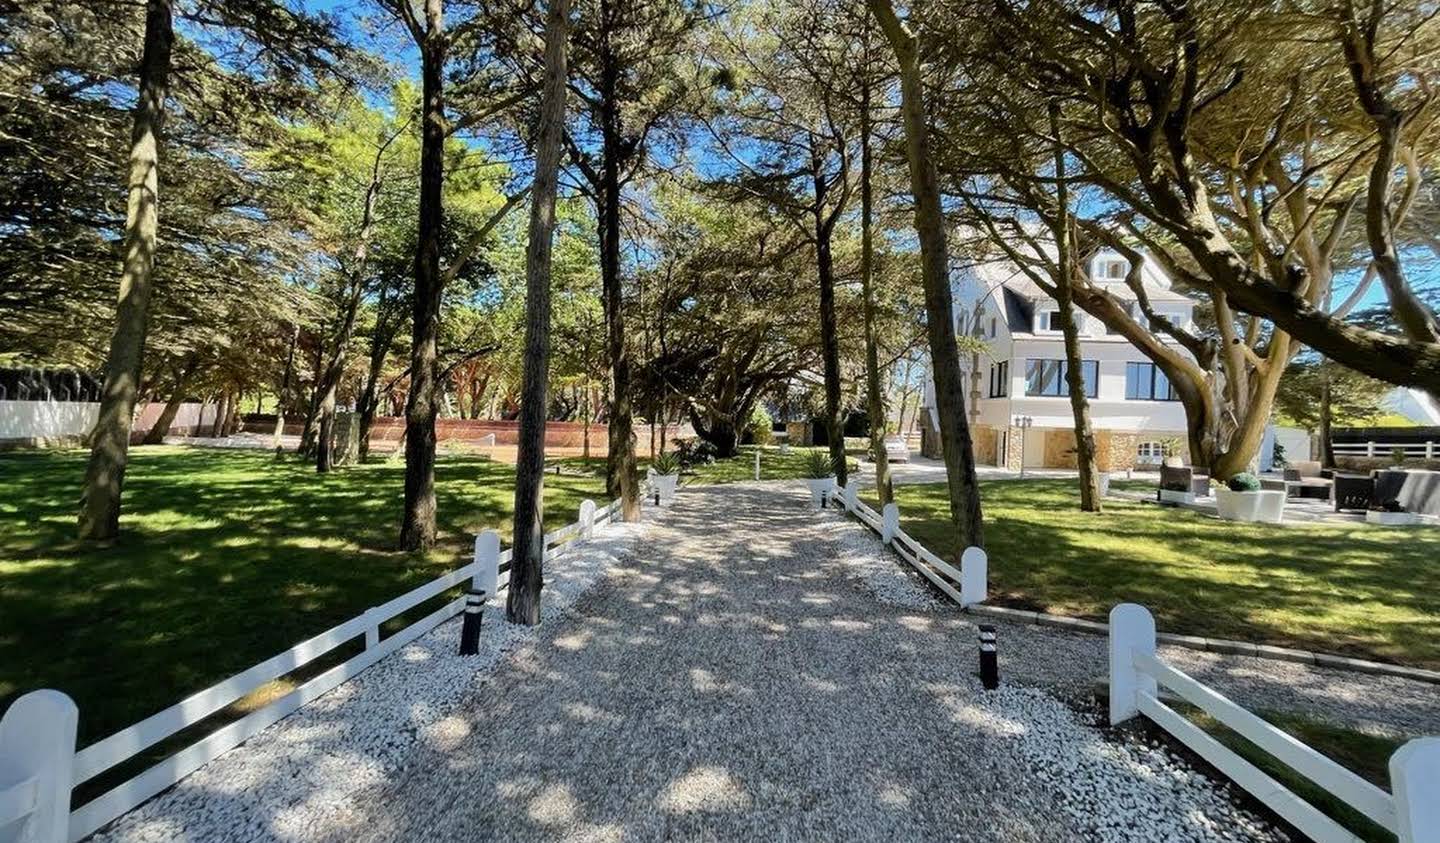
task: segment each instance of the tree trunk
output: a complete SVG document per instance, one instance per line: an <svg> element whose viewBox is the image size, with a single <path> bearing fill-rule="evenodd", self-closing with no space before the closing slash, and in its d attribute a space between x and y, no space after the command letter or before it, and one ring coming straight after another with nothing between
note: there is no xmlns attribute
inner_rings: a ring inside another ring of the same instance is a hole
<svg viewBox="0 0 1440 843"><path fill-rule="evenodd" d="M506 612L509 622L533 625L540 623L543 580L543 486L545 449L546 395L549 373L551 264L558 174L564 126L567 74L568 0L553 0L546 17L544 79L526 260L527 288L525 358L520 415L514 510L513 549Z"/></svg>
<svg viewBox="0 0 1440 843"><path fill-rule="evenodd" d="M307 457L313 456L321 401L321 385L323 381L325 367L323 342L317 342L313 373L313 384L309 398L304 425L302 431L298 454Z"/></svg>
<svg viewBox="0 0 1440 843"><path fill-rule="evenodd" d="M292 337L276 405L276 417L273 435L273 449L277 457L282 454L282 438L284 426L286 403L289 394L294 368L294 361L299 335L299 326L297 322L292 329Z"/></svg>
<svg viewBox="0 0 1440 843"><path fill-rule="evenodd" d="M1082 359L1072 291L1078 257L1073 253L1070 234L1068 185L1066 181L1064 149L1062 145L1059 104L1051 102L1050 109L1051 133L1055 140L1054 162L1057 185L1058 220L1051 228L1057 247L1056 296L1065 352L1067 389L1072 411L1081 508L1084 512L1099 512L1101 508L1098 473L1095 460L1096 448L1084 378Z"/></svg>
<svg viewBox="0 0 1440 843"><path fill-rule="evenodd" d="M394 333L387 333L384 325L377 321L370 348L369 365L364 389L359 404L359 421L360 425L358 450L359 460L363 462L368 459L371 446L371 434L379 403L378 384ZM383 310L385 295L382 290L381 306Z"/></svg>
<svg viewBox="0 0 1440 843"><path fill-rule="evenodd" d="M177 374L171 395L156 422L144 437L143 444L152 445L162 444L170 429L186 396L186 392L198 368L198 360L196 355L192 353Z"/></svg>
<svg viewBox="0 0 1440 843"><path fill-rule="evenodd" d="M886 415L879 368L875 316L875 299L873 287L873 212L870 95L870 80L868 76L862 81L861 98L861 272L866 359L867 404L870 426L870 443L878 496L882 507L891 502L890 473L885 445ZM869 42L867 34L865 55L868 74Z"/></svg>
<svg viewBox="0 0 1440 843"><path fill-rule="evenodd" d="M319 473L328 472L333 467L334 425L338 386L344 372L347 356L364 290L364 275L375 224L375 209L381 189L381 166L386 144L377 152L363 202L362 221L352 259L353 263L349 279L349 294L346 300L340 329L334 341L334 348L321 385L319 442L316 451L316 468Z"/></svg>
<svg viewBox="0 0 1440 843"><path fill-rule="evenodd" d="M967 546L983 546L982 514L955 332L946 233L937 175L931 155L916 39L898 18L889 0L867 0L867 5L879 21L897 57L900 70L903 117L911 185L915 203L915 226L921 249L927 316L927 328L935 386L936 402L956 544L952 555L956 560Z"/></svg>
<svg viewBox="0 0 1440 843"><path fill-rule="evenodd" d="M148 0L137 103L134 110L129 166L127 212L115 329L109 349L99 415L90 438L91 446L78 521L79 539L109 541L118 536L121 498L138 387L141 379L158 236L158 204L160 153L174 35L170 0Z"/></svg>
<svg viewBox="0 0 1440 843"><path fill-rule="evenodd" d="M819 302L825 400L825 415L824 422L827 434L827 447L838 485L848 485L848 465L846 460L840 402L841 394L838 341L835 308L835 284L831 243L832 229L820 220L823 211L817 198L816 252L820 291ZM817 171L816 179L817 189L824 176Z"/></svg>
<svg viewBox="0 0 1440 843"><path fill-rule="evenodd" d="M611 39L612 0L600 0L601 29L600 40L600 90L603 154L599 194L601 266L608 349L612 372L612 390L608 426L607 491L610 497L621 497L624 521L630 522L639 519L640 505L632 431L633 421L630 362L625 345L623 302L620 272L620 172L625 155L618 88L621 71Z"/></svg>
<svg viewBox="0 0 1440 843"><path fill-rule="evenodd" d="M1336 464L1332 436L1333 408L1332 385L1327 363L1322 362L1320 367L1321 371L1321 394L1320 398L1318 432L1322 467L1335 470Z"/></svg>
<svg viewBox="0 0 1440 843"><path fill-rule="evenodd" d="M446 37L443 27L443 0L425 0L425 37L420 45L422 60L423 115L418 244L415 266L410 384L406 418L404 513L399 543L404 550L424 550L435 544L437 527L434 476L436 448L436 368L440 305L443 292L440 264L443 229L444 148L446 133L443 95Z"/></svg>
<svg viewBox="0 0 1440 843"><path fill-rule="evenodd" d="M243 397L240 391L231 392L222 429L222 436L231 436L239 432L240 424L240 405Z"/></svg>

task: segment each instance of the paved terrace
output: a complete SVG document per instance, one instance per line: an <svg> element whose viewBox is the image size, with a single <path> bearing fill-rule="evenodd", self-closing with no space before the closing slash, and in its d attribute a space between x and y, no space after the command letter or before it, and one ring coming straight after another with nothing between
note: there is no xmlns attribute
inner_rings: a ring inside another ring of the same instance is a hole
<svg viewBox="0 0 1440 843"><path fill-rule="evenodd" d="M484 652L468 659L455 655L458 625L446 625L206 767L96 837L108 841L656 840L663 839L1271 840L1284 836L1237 802L1233 788L1213 783L1164 749L1100 730L1096 713L1060 701L1091 695L1104 672L1104 639L1001 625L1003 690L986 693L974 677L976 630L964 614L931 598L860 526L832 512L812 513L797 483L683 490L675 507L644 524L613 528L550 566L545 623L536 631L486 620ZM1167 657L1256 708L1290 705L1375 730L1437 731L1440 707L1434 688L1385 677L1355 677L1292 664L1168 651Z"/></svg>

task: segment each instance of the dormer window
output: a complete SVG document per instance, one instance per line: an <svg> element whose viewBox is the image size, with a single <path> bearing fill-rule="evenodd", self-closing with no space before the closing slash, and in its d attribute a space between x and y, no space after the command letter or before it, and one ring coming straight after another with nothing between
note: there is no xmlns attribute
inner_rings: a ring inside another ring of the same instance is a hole
<svg viewBox="0 0 1440 843"><path fill-rule="evenodd" d="M1113 258L1103 258L1096 261L1095 274L1096 280L1103 281L1124 281L1128 269L1128 262L1123 259Z"/></svg>
<svg viewBox="0 0 1440 843"><path fill-rule="evenodd" d="M1046 310L1035 313L1035 328L1036 332L1058 332L1061 328L1057 310Z"/></svg>

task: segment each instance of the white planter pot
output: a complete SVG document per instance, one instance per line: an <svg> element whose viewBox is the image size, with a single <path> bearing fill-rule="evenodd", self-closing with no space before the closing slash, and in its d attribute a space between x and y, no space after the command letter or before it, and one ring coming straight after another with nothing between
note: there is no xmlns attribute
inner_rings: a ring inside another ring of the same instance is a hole
<svg viewBox="0 0 1440 843"><path fill-rule="evenodd" d="M652 488L659 496L662 503L672 502L676 494L679 478L679 474L675 475L656 475L651 478Z"/></svg>
<svg viewBox="0 0 1440 843"><path fill-rule="evenodd" d="M1378 525L1395 526L1417 525L1423 522L1419 513L1405 512L1394 512L1371 510L1367 510L1365 516L1365 522Z"/></svg>
<svg viewBox="0 0 1440 843"><path fill-rule="evenodd" d="M1218 515L1223 519L1246 522L1282 523L1286 497L1286 493L1278 490L1245 491L1239 492L1221 486L1214 489Z"/></svg>
<svg viewBox="0 0 1440 843"><path fill-rule="evenodd" d="M1179 504L1195 504L1195 496L1193 492L1162 489L1159 492L1159 498L1162 503Z"/></svg>
<svg viewBox="0 0 1440 843"><path fill-rule="evenodd" d="M826 496L837 487L836 480L832 477L827 478L807 478L806 482L810 490L812 508L820 509Z"/></svg>

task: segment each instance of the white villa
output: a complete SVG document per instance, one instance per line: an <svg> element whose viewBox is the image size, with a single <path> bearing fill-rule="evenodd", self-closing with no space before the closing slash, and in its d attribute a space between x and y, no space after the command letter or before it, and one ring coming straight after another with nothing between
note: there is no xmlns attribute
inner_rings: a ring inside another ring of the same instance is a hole
<svg viewBox="0 0 1440 843"><path fill-rule="evenodd" d="M967 402L977 462L984 466L1075 467L1073 418L1064 375L1065 355L1054 301L1007 260L993 260L964 267L953 280L957 333L982 338L990 353L978 355L978 370L968 354L962 354L962 367L971 375ZM1185 414L1163 373L1123 337L1108 333L1105 325L1077 308L1083 365L1097 447L1097 463L1103 471L1158 464L1168 443L1185 456ZM1182 325L1191 326L1194 301L1173 290L1170 279L1149 260L1142 268L1145 289L1153 311ZM1089 276L1129 305L1143 322L1133 293L1124 282L1129 263L1117 252L1102 249L1089 257ZM923 454L940 456L933 379L927 381L921 416Z"/></svg>

